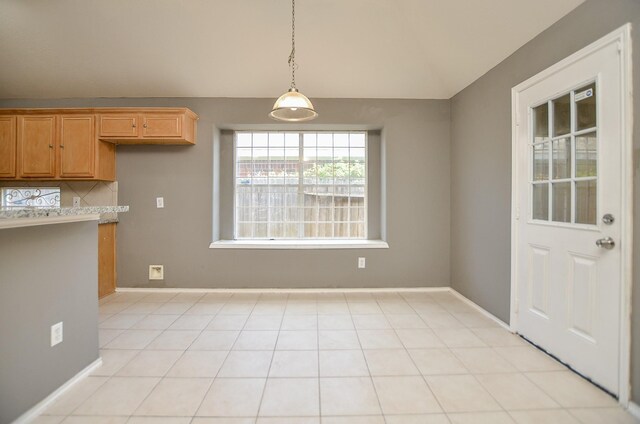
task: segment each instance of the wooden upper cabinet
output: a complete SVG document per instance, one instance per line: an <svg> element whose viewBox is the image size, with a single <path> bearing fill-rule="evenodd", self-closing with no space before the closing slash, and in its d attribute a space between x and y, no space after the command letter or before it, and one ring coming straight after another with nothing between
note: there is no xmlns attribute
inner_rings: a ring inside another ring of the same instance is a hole
<svg viewBox="0 0 640 424"><path fill-rule="evenodd" d="M60 117L59 174L61 178L91 178L95 177L96 153L95 115L64 115Z"/></svg>
<svg viewBox="0 0 640 424"><path fill-rule="evenodd" d="M18 116L18 162L19 176L25 178L54 178L56 175L55 161L56 125L56 115L40 115L36 116Z"/></svg>
<svg viewBox="0 0 640 424"><path fill-rule="evenodd" d="M100 127L99 136L102 138L137 138L139 134L138 123L138 114L105 114L100 116Z"/></svg>
<svg viewBox="0 0 640 424"><path fill-rule="evenodd" d="M154 109L138 109L134 111L112 112L101 114L99 119L100 123L98 134L99 139L116 144L195 144L197 115L187 108L177 109L168 109L156 108Z"/></svg>
<svg viewBox="0 0 640 424"><path fill-rule="evenodd" d="M0 178L16 178L17 149L16 116L0 116Z"/></svg>

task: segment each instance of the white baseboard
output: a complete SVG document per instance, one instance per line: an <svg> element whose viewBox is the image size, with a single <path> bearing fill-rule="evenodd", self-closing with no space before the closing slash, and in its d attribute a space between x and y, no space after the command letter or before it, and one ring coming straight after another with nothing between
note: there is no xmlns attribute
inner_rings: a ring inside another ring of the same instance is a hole
<svg viewBox="0 0 640 424"><path fill-rule="evenodd" d="M449 291L460 300L464 302L481 313L481 314L495 322L500 326L510 332L512 331L509 325L494 315L487 311L483 308L467 298L452 288L449 288Z"/></svg>
<svg viewBox="0 0 640 424"><path fill-rule="evenodd" d="M640 404L639 406L636 402L629 401L627 408L628 412L635 418L639 420L640 420Z"/></svg>
<svg viewBox="0 0 640 424"><path fill-rule="evenodd" d="M115 291L124 293L129 292L153 292L176 293L184 292L193 293L295 293L363 293L368 292L381 293L404 292L445 292L451 289L448 287L416 287L394 288L240 288L236 289L226 288L136 288L118 287Z"/></svg>
<svg viewBox="0 0 640 424"><path fill-rule="evenodd" d="M70 389L77 383L96 369L102 365L102 359L98 358L70 379L44 399L16 419L12 424L26 424L32 421L38 416L52 403Z"/></svg>

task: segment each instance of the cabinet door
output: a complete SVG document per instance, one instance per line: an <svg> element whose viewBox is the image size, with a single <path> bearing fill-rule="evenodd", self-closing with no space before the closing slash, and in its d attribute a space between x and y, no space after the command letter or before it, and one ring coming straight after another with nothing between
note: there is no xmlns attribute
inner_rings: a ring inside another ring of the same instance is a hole
<svg viewBox="0 0 640 424"><path fill-rule="evenodd" d="M56 128L56 117L53 115L40 115L36 116L20 116L18 119L18 154L19 166L18 166L20 177L29 178L51 178L55 177L55 150Z"/></svg>
<svg viewBox="0 0 640 424"><path fill-rule="evenodd" d="M145 114L143 117L143 122L142 137L145 138L170 137L182 137L182 125L183 115L179 114L160 114L156 115L150 114Z"/></svg>
<svg viewBox="0 0 640 424"><path fill-rule="evenodd" d="M99 299L115 292L116 284L116 223L109 223L107 224L98 225L98 291Z"/></svg>
<svg viewBox="0 0 640 424"><path fill-rule="evenodd" d="M16 131L16 116L2 116L0 119L0 178L16 178L16 173L17 138Z"/></svg>
<svg viewBox="0 0 640 424"><path fill-rule="evenodd" d="M100 138L134 138L138 137L138 114L115 114L111 115L107 114L105 115L100 115L100 127L99 134Z"/></svg>
<svg viewBox="0 0 640 424"><path fill-rule="evenodd" d="M95 176L95 149L96 145L95 128L95 117L92 115L70 115L61 117L60 124L60 177L67 178L91 178Z"/></svg>

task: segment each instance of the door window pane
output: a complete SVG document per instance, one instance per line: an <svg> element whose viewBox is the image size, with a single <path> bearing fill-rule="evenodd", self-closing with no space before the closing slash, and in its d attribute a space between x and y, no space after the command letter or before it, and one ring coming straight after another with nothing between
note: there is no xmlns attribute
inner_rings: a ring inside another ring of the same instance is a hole
<svg viewBox="0 0 640 424"><path fill-rule="evenodd" d="M597 139L595 131L594 133L585 134L580 136L576 136L576 177L588 177L597 175Z"/></svg>
<svg viewBox="0 0 640 424"><path fill-rule="evenodd" d="M568 134L571 129L571 118L570 95L568 94L553 101L553 137Z"/></svg>
<svg viewBox="0 0 640 424"><path fill-rule="evenodd" d="M564 138L553 141L552 159L553 173L553 178L558 179L571 178L571 145L570 138Z"/></svg>
<svg viewBox="0 0 640 424"><path fill-rule="evenodd" d="M533 109L533 118L534 138L534 142L541 141L549 137L548 114L548 103L545 103Z"/></svg>
<svg viewBox="0 0 640 424"><path fill-rule="evenodd" d="M548 183L544 183L540 184L533 184L532 215L532 219L544 220L548 220Z"/></svg>
<svg viewBox="0 0 640 424"><path fill-rule="evenodd" d="M571 182L563 182L559 183L553 183L552 185L553 207L552 220L558 222L571 222Z"/></svg>
<svg viewBox="0 0 640 424"><path fill-rule="evenodd" d="M576 128L579 132L581 130L595 127L597 123L596 100L596 89L595 82L589 85L575 91L576 111Z"/></svg>
<svg viewBox="0 0 640 424"><path fill-rule="evenodd" d="M533 145L533 180L536 181L545 180L549 179L549 174L548 170L549 166L549 142Z"/></svg>
<svg viewBox="0 0 640 424"><path fill-rule="evenodd" d="M579 181L576 182L576 223L596 225L597 207L597 181L595 180Z"/></svg>

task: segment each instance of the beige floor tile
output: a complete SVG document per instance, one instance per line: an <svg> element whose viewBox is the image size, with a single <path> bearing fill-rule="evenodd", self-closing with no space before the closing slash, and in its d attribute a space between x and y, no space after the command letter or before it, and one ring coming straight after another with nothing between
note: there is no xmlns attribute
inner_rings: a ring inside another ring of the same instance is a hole
<svg viewBox="0 0 640 424"><path fill-rule="evenodd" d="M528 344L520 337L502 328L472 328L472 332L482 340L489 346L493 347L504 346L524 346Z"/></svg>
<svg viewBox="0 0 640 424"><path fill-rule="evenodd" d="M191 424L255 424L256 422L255 418L214 418L194 417Z"/></svg>
<svg viewBox="0 0 640 424"><path fill-rule="evenodd" d="M274 350L278 336L278 331L242 331L238 337L233 347L234 350Z"/></svg>
<svg viewBox="0 0 640 424"><path fill-rule="evenodd" d="M211 292L206 294L197 301L200 303L225 303L234 296L230 293Z"/></svg>
<svg viewBox="0 0 640 424"><path fill-rule="evenodd" d="M378 306L377 302L353 302L348 304L351 314L359 315L362 314L383 314L382 309Z"/></svg>
<svg viewBox="0 0 640 424"><path fill-rule="evenodd" d="M330 417L322 416L322 424L385 424L385 418L381 415L371 415L369 416L350 416Z"/></svg>
<svg viewBox="0 0 640 424"><path fill-rule="evenodd" d="M260 416L284 417L301 416L319 416L319 407L318 378L296 378L292 379L282 378L269 378L267 382L259 412Z"/></svg>
<svg viewBox="0 0 640 424"><path fill-rule="evenodd" d="M445 346L442 341L438 338L432 330L428 329L398 329L396 331L404 346L408 349L444 348Z"/></svg>
<svg viewBox="0 0 640 424"><path fill-rule="evenodd" d="M104 347L108 349L143 349L149 345L153 340L161 334L161 331L157 330L126 330L118 336Z"/></svg>
<svg viewBox="0 0 640 424"><path fill-rule="evenodd" d="M482 314L478 312L454 312L453 314L456 319L463 323L466 327L471 328L499 328L497 323Z"/></svg>
<svg viewBox="0 0 640 424"><path fill-rule="evenodd" d="M128 329L134 326L138 322L143 319L147 315L138 315L119 313L120 314L113 315L109 318L99 324L99 328L104 329Z"/></svg>
<svg viewBox="0 0 640 424"><path fill-rule="evenodd" d="M282 317L285 311L286 307L286 301L259 301L255 306L252 311L252 315L277 315Z"/></svg>
<svg viewBox="0 0 640 424"><path fill-rule="evenodd" d="M273 353L273 351L231 351L222 366L219 373L219 377L267 377Z"/></svg>
<svg viewBox="0 0 640 424"><path fill-rule="evenodd" d="M526 372L545 371L556 371L567 370L566 367L545 353L533 346L527 345L512 347L498 347L494 348L496 352L510 362L520 371Z"/></svg>
<svg viewBox="0 0 640 424"><path fill-rule="evenodd" d="M124 424L128 422L126 417L115 417L113 416L109 417L91 416L72 416L68 417L62 421L62 424Z"/></svg>
<svg viewBox="0 0 640 424"><path fill-rule="evenodd" d="M572 416L565 410L541 410L537 411L511 411L510 414L517 424L579 424L578 420Z"/></svg>
<svg viewBox="0 0 640 424"><path fill-rule="evenodd" d="M148 349L153 350L184 350L188 348L198 336L200 332L196 330L186 330L182 331L176 330L166 330L147 346Z"/></svg>
<svg viewBox="0 0 640 424"><path fill-rule="evenodd" d="M236 341L240 333L239 331L224 331L203 331L195 340L188 349L192 350L230 350Z"/></svg>
<svg viewBox="0 0 640 424"><path fill-rule="evenodd" d="M334 315L339 314L346 315L350 314L350 310L346 301L339 302L318 302L317 307L319 315Z"/></svg>
<svg viewBox="0 0 640 424"><path fill-rule="evenodd" d="M570 371L527 373L525 375L563 407L616 407L617 403L614 398L587 381Z"/></svg>
<svg viewBox="0 0 640 424"><path fill-rule="evenodd" d="M320 376L325 377L345 377L368 376L369 372L367 366L362 350L321 350L319 353L319 358Z"/></svg>
<svg viewBox="0 0 640 424"><path fill-rule="evenodd" d="M406 302L402 301L403 302L380 302L379 305L385 314L410 314L414 313L414 309Z"/></svg>
<svg viewBox="0 0 640 424"><path fill-rule="evenodd" d="M42 416L42 415L37 417L30 422L30 424L58 424L62 422L65 418L64 416Z"/></svg>
<svg viewBox="0 0 640 424"><path fill-rule="evenodd" d="M448 349L412 349L408 351L422 375L437 375L460 374L467 374L468 370L464 366L460 360Z"/></svg>
<svg viewBox="0 0 640 424"><path fill-rule="evenodd" d="M282 322L281 330L316 330L318 327L318 318L314 315L285 315Z"/></svg>
<svg viewBox="0 0 640 424"><path fill-rule="evenodd" d="M136 377L160 377L164 376L178 359L182 355L183 351L162 350L162 351L145 350L141 352L115 374L119 376Z"/></svg>
<svg viewBox="0 0 640 424"><path fill-rule="evenodd" d="M173 377L216 377L222 365L228 354L228 351L186 351L178 360L168 372L166 376Z"/></svg>
<svg viewBox="0 0 640 424"><path fill-rule="evenodd" d="M320 417L258 417L256 424L320 424Z"/></svg>
<svg viewBox="0 0 640 424"><path fill-rule="evenodd" d="M318 377L318 351L275 351L269 373L269 377Z"/></svg>
<svg viewBox="0 0 640 424"><path fill-rule="evenodd" d="M517 372L516 368L491 348L455 348L451 350L453 353L471 373L510 373Z"/></svg>
<svg viewBox="0 0 640 424"><path fill-rule="evenodd" d="M613 424L636 424L640 423L640 419L636 419L628 412L619 407L613 408L590 408L572 409L568 411L583 424L598 424L602 423Z"/></svg>
<svg viewBox="0 0 640 424"><path fill-rule="evenodd" d="M208 315L212 316L217 314L221 310L224 305L223 303L196 303L188 309L185 313L185 315Z"/></svg>
<svg viewBox="0 0 640 424"><path fill-rule="evenodd" d="M99 348L103 348L117 337L122 334L125 330L102 329L99 329Z"/></svg>
<svg viewBox="0 0 640 424"><path fill-rule="evenodd" d="M444 342L449 348L462 347L486 347L486 344L469 329L435 329L434 331L438 338Z"/></svg>
<svg viewBox="0 0 640 424"><path fill-rule="evenodd" d="M491 411L500 410L500 407L490 395L473 376L465 375L448 375L444 376L429 376L425 377L430 388L435 395L443 409L447 412L462 412Z"/></svg>
<svg viewBox="0 0 640 424"><path fill-rule="evenodd" d="M282 319L283 317L280 315L256 315L252 314L248 319L245 325L244 330L279 330L281 325Z"/></svg>
<svg viewBox="0 0 640 424"><path fill-rule="evenodd" d="M181 303L195 303L204 297L205 293L191 292L181 292L169 300L168 302Z"/></svg>
<svg viewBox="0 0 640 424"><path fill-rule="evenodd" d="M393 330L358 330L358 335L362 349L394 349L403 348L403 346L395 331Z"/></svg>
<svg viewBox="0 0 640 424"><path fill-rule="evenodd" d="M451 424L514 424L515 422L507 412L473 412L471 413L453 413L448 415Z"/></svg>
<svg viewBox="0 0 640 424"><path fill-rule="evenodd" d="M111 302L106 304L100 305L99 309L100 313L109 314L116 314L121 312L126 309L132 305L131 303L117 302Z"/></svg>
<svg viewBox="0 0 640 424"><path fill-rule="evenodd" d="M145 302L158 303L165 303L169 301L177 295L177 293L173 293L155 292L157 293L152 293L145 297L144 300Z"/></svg>
<svg viewBox="0 0 640 424"><path fill-rule="evenodd" d="M347 349L360 349L361 347L356 331L350 330L319 330L319 349L324 350Z"/></svg>
<svg viewBox="0 0 640 424"><path fill-rule="evenodd" d="M318 350L318 332L314 330L301 330L299 331L280 331L277 342L276 350Z"/></svg>
<svg viewBox="0 0 640 424"><path fill-rule="evenodd" d="M451 314L443 310L439 311L436 309L430 309L428 310L418 310L417 312L419 316L423 319L430 328L435 329L459 329L464 328L464 325L459 321Z"/></svg>
<svg viewBox="0 0 640 424"><path fill-rule="evenodd" d="M158 384L135 412L134 415L151 416L193 416L195 413L212 383L213 379L199 378L164 378Z"/></svg>
<svg viewBox="0 0 640 424"><path fill-rule="evenodd" d="M365 350L364 353L370 372L372 376L393 376L416 375L420 374L406 350L402 349L381 349L377 350Z"/></svg>
<svg viewBox="0 0 640 424"><path fill-rule="evenodd" d="M484 387L498 402L505 410L526 410L559 408L560 406L534 384L521 374L484 374L476 376L478 380Z"/></svg>
<svg viewBox="0 0 640 424"><path fill-rule="evenodd" d="M355 328L359 330L392 329L391 325L383 314L353 314L352 317Z"/></svg>
<svg viewBox="0 0 640 424"><path fill-rule="evenodd" d="M382 410L385 415L390 414L418 414L442 412L438 403L422 377L409 376L405 377L374 377L373 379Z"/></svg>
<svg viewBox="0 0 640 424"><path fill-rule="evenodd" d="M137 355L140 351L136 350L102 349L100 352L100 356L102 360L102 365L90 374L94 376L110 376L114 374L118 371Z"/></svg>
<svg viewBox="0 0 640 424"><path fill-rule="evenodd" d="M125 423L130 424L191 424L191 417L132 417Z"/></svg>
<svg viewBox="0 0 640 424"><path fill-rule="evenodd" d="M409 314L387 314L386 317L388 321L394 329L424 329L428 328L427 324L415 313Z"/></svg>
<svg viewBox="0 0 640 424"><path fill-rule="evenodd" d="M351 330L355 329L352 319L350 315L318 315L318 328L321 330Z"/></svg>
<svg viewBox="0 0 640 424"><path fill-rule="evenodd" d="M133 304L127 308L122 311L122 313L129 314L144 314L144 315L152 313L164 304L160 303L155 303L139 302Z"/></svg>
<svg viewBox="0 0 640 424"><path fill-rule="evenodd" d="M386 424L450 424L450 422L445 414L421 414L417 415L385 415Z"/></svg>
<svg viewBox="0 0 640 424"><path fill-rule="evenodd" d="M104 384L87 400L74 411L72 415L117 415L124 416L132 414L153 389L158 382L160 378L138 377L113 377Z"/></svg>
<svg viewBox="0 0 640 424"><path fill-rule="evenodd" d="M214 317L207 327L207 330L242 330L248 318L248 315L219 315Z"/></svg>
<svg viewBox="0 0 640 424"><path fill-rule="evenodd" d="M170 302L163 304L153 311L152 314L173 315L179 315L183 314L194 305L191 303L183 303Z"/></svg>
<svg viewBox="0 0 640 424"><path fill-rule="evenodd" d="M174 321L180 317L180 315L149 315L144 318L136 323L131 329L150 330L164 330L168 328Z"/></svg>
<svg viewBox="0 0 640 424"><path fill-rule="evenodd" d="M381 412L373 384L369 377L361 377L357 378L320 378L321 407L322 414L331 416L352 415L379 415Z"/></svg>
<svg viewBox="0 0 640 424"><path fill-rule="evenodd" d="M196 414L199 416L222 417L256 417L258 412L263 391L265 384L265 379L252 379L248 378L234 379L228 379L215 379Z"/></svg>
<svg viewBox="0 0 640 424"><path fill-rule="evenodd" d="M204 330L213 318L213 315L186 315L186 314L179 317L169 328L171 330Z"/></svg>
<svg viewBox="0 0 640 424"><path fill-rule="evenodd" d="M42 415L69 415L80 405L101 387L108 379L105 377L87 377L78 382L65 392L46 408Z"/></svg>
<svg viewBox="0 0 640 424"><path fill-rule="evenodd" d="M290 300L286 308L285 315L317 315L317 303L314 301L297 301L293 302Z"/></svg>

